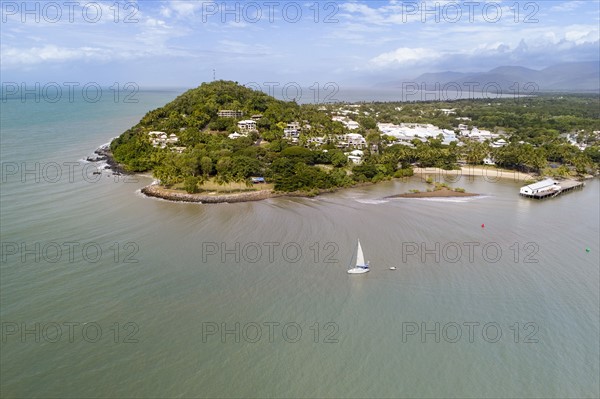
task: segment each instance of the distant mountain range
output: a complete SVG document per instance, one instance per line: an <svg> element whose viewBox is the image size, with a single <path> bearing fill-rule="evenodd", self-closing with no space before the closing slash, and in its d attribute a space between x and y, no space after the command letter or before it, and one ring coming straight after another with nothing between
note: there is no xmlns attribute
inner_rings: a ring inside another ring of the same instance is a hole
<svg viewBox="0 0 600 399"><path fill-rule="evenodd" d="M413 79L385 83L389 87L400 87L407 82L413 82L420 85L424 83L427 90L436 90L440 87L452 88L452 84L456 84L463 90L468 90L469 86L474 87L474 91L480 91L484 86L489 85L489 91L493 91L492 86L498 85L504 93L515 93L516 89L521 93L526 94L533 91L576 92L600 92L600 61L596 62L580 62L557 64L541 70L537 70L516 66L501 66L486 72L475 72L469 73L453 72L425 73ZM535 85L526 86L530 82Z"/></svg>

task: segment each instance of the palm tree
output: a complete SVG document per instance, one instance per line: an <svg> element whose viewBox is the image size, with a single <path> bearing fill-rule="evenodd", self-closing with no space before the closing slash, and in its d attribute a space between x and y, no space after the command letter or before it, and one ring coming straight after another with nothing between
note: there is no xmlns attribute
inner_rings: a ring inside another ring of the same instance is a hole
<svg viewBox="0 0 600 399"><path fill-rule="evenodd" d="M219 173L215 176L214 181L220 186L230 183L230 178L229 174L226 173L224 174Z"/></svg>

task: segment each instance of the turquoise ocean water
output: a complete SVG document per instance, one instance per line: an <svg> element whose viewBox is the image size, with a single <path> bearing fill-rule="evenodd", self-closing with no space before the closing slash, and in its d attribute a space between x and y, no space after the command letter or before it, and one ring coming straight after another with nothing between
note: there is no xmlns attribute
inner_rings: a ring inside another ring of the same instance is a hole
<svg viewBox="0 0 600 399"><path fill-rule="evenodd" d="M0 154L2 159L0 296L2 331L0 370L2 397L405 397L432 398L599 397L599 321L600 185L598 179L588 181L584 189L548 201L534 202L517 196L521 181L462 177L452 184L483 195L467 199L384 199L391 195L426 186L417 178L346 190L310 199L278 198L259 202L215 205L177 204L143 197L138 190L152 181L151 177L122 178L108 174L95 175L83 160L99 146L137 122L144 113L175 98L176 91L139 92L139 103L128 104L104 97L99 103L11 101L2 104ZM350 276L345 273L359 237L373 270L365 276Z"/></svg>

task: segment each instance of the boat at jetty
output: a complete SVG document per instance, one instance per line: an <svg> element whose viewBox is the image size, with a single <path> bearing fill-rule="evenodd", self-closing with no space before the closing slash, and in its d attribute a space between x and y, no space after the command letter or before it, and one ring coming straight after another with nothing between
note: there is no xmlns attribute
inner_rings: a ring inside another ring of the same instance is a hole
<svg viewBox="0 0 600 399"><path fill-rule="evenodd" d="M567 180L559 181L549 178L532 184L521 187L519 194L522 196L535 199L542 199L555 197L565 192L571 191L575 189L583 188L584 183L576 180Z"/></svg>

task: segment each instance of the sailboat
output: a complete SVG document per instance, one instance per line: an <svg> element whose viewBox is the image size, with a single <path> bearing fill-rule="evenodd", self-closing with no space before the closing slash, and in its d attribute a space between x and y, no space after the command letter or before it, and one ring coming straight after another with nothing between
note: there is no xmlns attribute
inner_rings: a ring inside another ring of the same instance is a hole
<svg viewBox="0 0 600 399"><path fill-rule="evenodd" d="M357 248L356 265L355 267L348 270L347 269L347 273L352 274L360 274L365 273L369 271L369 262L365 262L364 256L360 242L360 240L358 240Z"/></svg>

